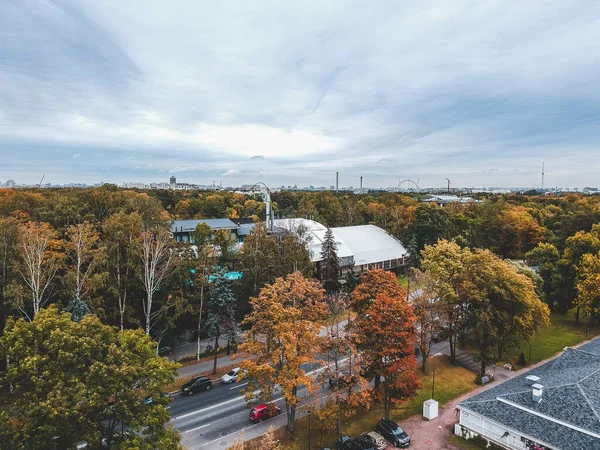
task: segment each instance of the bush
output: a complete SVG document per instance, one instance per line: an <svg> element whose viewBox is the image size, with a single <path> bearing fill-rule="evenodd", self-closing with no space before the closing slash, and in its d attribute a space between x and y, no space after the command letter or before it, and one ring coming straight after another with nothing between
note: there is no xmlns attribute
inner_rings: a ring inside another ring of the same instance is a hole
<svg viewBox="0 0 600 450"><path fill-rule="evenodd" d="M518 358L518 365L522 367L526 366L527 364L526 358L524 353L522 352L521 352Z"/></svg>
<svg viewBox="0 0 600 450"><path fill-rule="evenodd" d="M487 449L488 447L488 440L479 435L467 439L469 442L473 444L477 447L481 449Z"/></svg>

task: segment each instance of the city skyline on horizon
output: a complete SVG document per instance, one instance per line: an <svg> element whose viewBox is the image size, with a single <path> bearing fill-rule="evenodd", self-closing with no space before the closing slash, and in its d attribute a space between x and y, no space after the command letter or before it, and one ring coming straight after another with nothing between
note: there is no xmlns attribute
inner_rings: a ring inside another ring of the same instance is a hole
<svg viewBox="0 0 600 450"><path fill-rule="evenodd" d="M0 54L0 180L13 179L36 185L44 174L52 183L152 182L174 175L208 184L217 180L233 186L261 180L274 185L331 185L336 170L341 174L340 184L355 185L362 175L366 186L394 186L399 178L419 179L422 186L444 186L446 176L456 186L540 187L542 165L546 164L546 185L570 187L594 186L600 164L600 101L600 62L592 57L600 44L600 4L588 1L547 3L539 0L524 3L511 0L483 3L472 0L391 3L375 7L369 2L344 3L255 1L250 4L216 4L184 0L176 6L157 1L108 1L100 5L90 0L33 0L33 5L16 2L0 3L0 20L3 42Z"/></svg>

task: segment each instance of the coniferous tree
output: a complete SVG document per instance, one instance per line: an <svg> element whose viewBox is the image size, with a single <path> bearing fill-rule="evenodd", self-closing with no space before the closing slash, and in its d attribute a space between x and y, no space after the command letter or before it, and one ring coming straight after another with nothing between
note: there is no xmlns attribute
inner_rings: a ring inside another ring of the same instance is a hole
<svg viewBox="0 0 600 450"><path fill-rule="evenodd" d="M229 342L234 339L237 330L236 319L236 298L229 282L222 272L215 275L212 282L208 304L208 313L206 323L206 329L209 336L214 337L215 341L214 350L214 360L213 373L216 373L216 369L218 350L218 341L221 336L226 336Z"/></svg>
<svg viewBox="0 0 600 450"><path fill-rule="evenodd" d="M339 280L340 274L340 264L337 252L337 245L331 228L328 228L325 234L321 250L320 277L328 294L332 293L339 292L340 288L340 284Z"/></svg>

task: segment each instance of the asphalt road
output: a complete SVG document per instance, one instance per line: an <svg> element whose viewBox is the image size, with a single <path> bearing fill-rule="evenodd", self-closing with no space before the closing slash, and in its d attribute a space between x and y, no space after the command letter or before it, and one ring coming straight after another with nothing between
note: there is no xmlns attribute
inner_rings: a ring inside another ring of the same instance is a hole
<svg viewBox="0 0 600 450"><path fill-rule="evenodd" d="M276 426L280 426L280 420L285 414L285 405L280 394L275 394L274 401L282 410L281 416L266 420L261 424L255 425L249 418L249 410L244 399L239 391L247 386L243 379L240 383L226 384L215 382L210 390L185 397L177 396L169 405L169 411L171 415L171 422L180 432L182 436L182 444L190 450L220 448L219 442L225 437L244 429L246 433L249 427L268 426L269 422L278 422ZM300 396L306 396L307 390L302 388L298 391ZM323 388L327 392L328 388Z"/></svg>

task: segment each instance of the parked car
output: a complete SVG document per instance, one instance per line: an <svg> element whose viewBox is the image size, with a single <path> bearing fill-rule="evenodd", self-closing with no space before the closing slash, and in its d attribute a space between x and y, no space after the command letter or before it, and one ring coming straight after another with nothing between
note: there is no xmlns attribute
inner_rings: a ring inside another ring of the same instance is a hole
<svg viewBox="0 0 600 450"><path fill-rule="evenodd" d="M387 447L387 443L385 439L378 433L374 431L369 431L371 432L362 433L361 436L363 436L370 440L374 446L377 450L385 450Z"/></svg>
<svg viewBox="0 0 600 450"><path fill-rule="evenodd" d="M166 346L159 348L157 353L158 353L159 356L167 356L172 354L173 352L172 348L169 346Z"/></svg>
<svg viewBox="0 0 600 450"><path fill-rule="evenodd" d="M212 380L205 376L201 376L192 379L183 385L181 389L181 395L183 396L187 395L191 395L198 392L210 390L212 387Z"/></svg>
<svg viewBox="0 0 600 450"><path fill-rule="evenodd" d="M397 447L404 448L410 446L410 438L406 432L397 424L390 420L382 418L379 421L376 426L376 431L392 444Z"/></svg>
<svg viewBox="0 0 600 450"><path fill-rule="evenodd" d="M221 381L222 383L227 384L234 383L236 382L241 370L239 367L233 369L226 374L222 376Z"/></svg>
<svg viewBox="0 0 600 450"><path fill-rule="evenodd" d="M147 405L152 405L156 403L157 403L157 398L156 400L153 396L149 396L143 399L143 403ZM169 398L169 394L167 393L160 393L159 395L164 398Z"/></svg>
<svg viewBox="0 0 600 450"><path fill-rule="evenodd" d="M250 420L256 423L275 416L281 414L281 409L276 405L263 403L251 408L249 415L250 416Z"/></svg>
<svg viewBox="0 0 600 450"><path fill-rule="evenodd" d="M363 436L361 436L354 438L348 435L344 435L339 438L336 442L336 450L375 450L375 448L370 440Z"/></svg>
<svg viewBox="0 0 600 450"><path fill-rule="evenodd" d="M337 378L329 378L328 382L331 389L335 388L337 383L337 388L339 389L346 388L352 385L356 382L356 377L353 375L349 375L339 372Z"/></svg>
<svg viewBox="0 0 600 450"><path fill-rule="evenodd" d="M342 436L336 440L336 450L352 450L351 443L352 437L347 435Z"/></svg>

